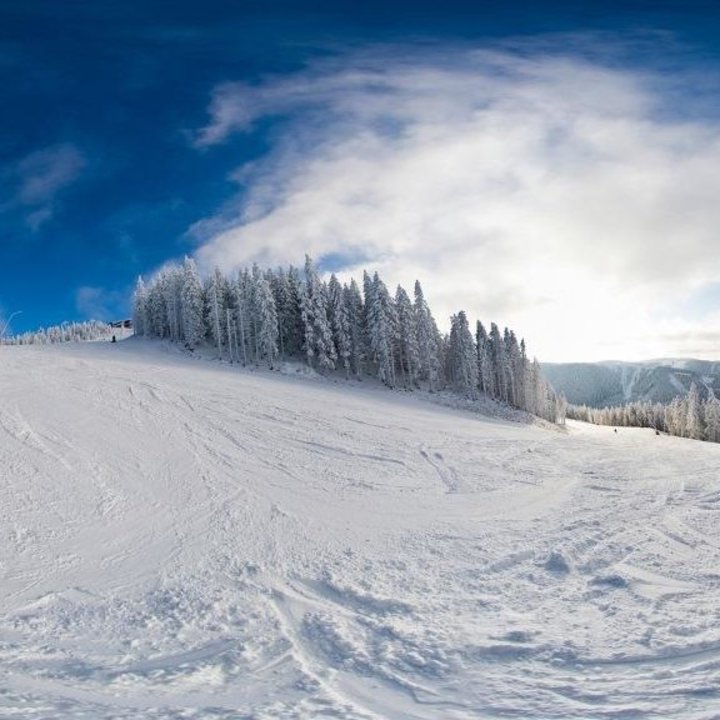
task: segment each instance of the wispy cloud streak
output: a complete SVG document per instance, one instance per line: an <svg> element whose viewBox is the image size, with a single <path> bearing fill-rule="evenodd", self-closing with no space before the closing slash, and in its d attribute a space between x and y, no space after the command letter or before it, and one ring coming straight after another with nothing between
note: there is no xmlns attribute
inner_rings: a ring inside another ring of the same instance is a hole
<svg viewBox="0 0 720 720"><path fill-rule="evenodd" d="M62 191L77 181L86 165L86 161L82 153L72 144L61 144L39 149L0 171L0 179L6 190L7 201L0 207L2 212L14 211L22 213L27 225L34 231L51 219L56 208L58 196Z"/></svg>

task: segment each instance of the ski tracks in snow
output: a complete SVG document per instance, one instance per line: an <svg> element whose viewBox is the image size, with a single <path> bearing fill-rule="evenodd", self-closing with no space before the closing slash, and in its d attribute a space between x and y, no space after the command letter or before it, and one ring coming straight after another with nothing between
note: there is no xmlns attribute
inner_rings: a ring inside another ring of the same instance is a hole
<svg viewBox="0 0 720 720"><path fill-rule="evenodd" d="M398 395L230 369L164 353L160 345L129 342L114 346L3 349L0 419L0 532L0 714L34 718L373 718L578 718L679 716L705 720L720 712L720 614L719 447L637 431L612 432L573 424L567 434L465 414Z"/></svg>

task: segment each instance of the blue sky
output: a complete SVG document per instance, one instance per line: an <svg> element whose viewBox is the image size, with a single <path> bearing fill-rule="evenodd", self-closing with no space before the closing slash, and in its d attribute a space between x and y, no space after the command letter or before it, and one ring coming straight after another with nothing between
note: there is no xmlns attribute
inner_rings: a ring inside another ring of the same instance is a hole
<svg viewBox="0 0 720 720"><path fill-rule="evenodd" d="M361 265L377 266L393 281L411 282L411 271L433 289L441 315L466 304L473 315L514 325L547 360L624 355L708 354L708 331L720 331L715 319L719 270L707 257L711 206L702 188L711 179L700 160L715 153L717 66L720 49L720 11L714 3L680 2L442 2L97 2L3 1L0 14L0 317L21 310L11 326L17 331L73 319L125 316L135 278L189 252L203 263L229 267L248 261L300 262L306 249L334 270L351 273ZM537 246L535 232L589 234L617 203L605 188L618 183L605 175L604 141L636 147L633 138L651 137L652 150L632 158L640 195L655 187L647 201L629 210L625 222L590 240L593 248L539 247L549 266L544 274L530 252L524 265L519 247ZM597 317L605 337L623 316L623 306L607 309L594 298L579 315L554 315L560 305L579 305L562 296L560 271L572 278L567 293L599 277L592 294L617 296L617 284L629 289L622 302L643 308L624 332L602 345L582 335L576 348L548 338L553 315L557 325ZM678 152L687 160L674 217L694 217L688 252L696 259L676 277L678 233L656 245L649 239L611 244L622 227L632 227L637 238L652 224L653 207L667 207L667 191L657 179L677 164ZM487 167L497 160L481 139L490 137L499 156L536 153L526 167L519 161L474 188L486 227L467 213L465 151L450 141L461 136ZM553 198L532 199L532 179L560 163L568 174L556 191L583 211L556 227ZM540 112L543 144L494 134L492 122ZM475 276L454 276L449 260L446 283L429 277L440 253L452 253L455 239L457 264L482 263ZM443 158L452 158L434 215L426 213L438 188L413 184L418 167L443 177ZM683 286L676 303L685 316L657 304L674 281ZM557 127L546 119L575 91L584 101L568 107ZM343 197L325 198L349 173L356 180ZM693 344L688 323L701 322L705 345ZM513 207L531 230L513 237ZM644 347L628 346L627 333L653 336ZM457 289L461 281L485 287L464 299ZM376 243L355 231L358 219L375 233ZM481 133L468 119L489 108ZM585 128L569 136L569 117ZM583 95L597 82L597 101ZM376 211L368 223L357 207ZM607 254L596 251L608 236ZM542 318L528 310L546 307ZM475 92L474 77L486 84Z"/></svg>

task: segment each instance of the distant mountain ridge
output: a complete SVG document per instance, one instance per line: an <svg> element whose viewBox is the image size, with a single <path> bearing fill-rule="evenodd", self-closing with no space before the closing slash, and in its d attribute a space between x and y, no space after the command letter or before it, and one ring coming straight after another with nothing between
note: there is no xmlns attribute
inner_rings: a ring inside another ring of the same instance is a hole
<svg viewBox="0 0 720 720"><path fill-rule="evenodd" d="M674 397L686 395L693 382L697 385L701 398L720 397L720 362L680 358L664 358L642 362L609 361L594 363L546 363L542 365L543 374L556 390L564 394L569 403L599 408L624 405L631 402L670 403Z"/></svg>

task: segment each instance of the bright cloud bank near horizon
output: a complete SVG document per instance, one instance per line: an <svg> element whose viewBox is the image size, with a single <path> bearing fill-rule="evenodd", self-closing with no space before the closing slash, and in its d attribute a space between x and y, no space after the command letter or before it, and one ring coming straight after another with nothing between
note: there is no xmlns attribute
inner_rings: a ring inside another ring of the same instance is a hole
<svg viewBox="0 0 720 720"><path fill-rule="evenodd" d="M421 280L441 327L461 307L473 317L510 326L526 338L530 351L544 361L621 359L636 360L675 355L717 359L720 336L720 255L717 251L720 208L715 196L720 183L720 123L712 116L677 112L673 104L681 78L621 68L569 54L526 50L406 50L387 48L317 63L292 76L267 78L259 84L228 83L215 87L209 108L210 122L194 137L198 150L212 151L235 132L253 132L258 121L273 120L273 150L262 160L239 167L233 178L238 184L238 196L213 217L196 224L191 231L200 241L197 256L202 266L228 268L255 261L267 264L301 262L305 251L321 261L331 257L341 276L356 276L365 267L378 270L389 285Z"/></svg>

